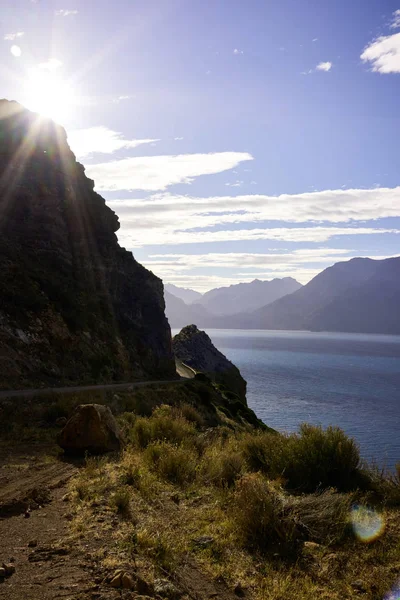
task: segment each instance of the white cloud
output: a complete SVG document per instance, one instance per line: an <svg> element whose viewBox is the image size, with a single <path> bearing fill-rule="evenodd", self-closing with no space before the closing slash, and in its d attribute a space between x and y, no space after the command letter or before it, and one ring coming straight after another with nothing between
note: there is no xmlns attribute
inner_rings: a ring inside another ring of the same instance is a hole
<svg viewBox="0 0 400 600"><path fill-rule="evenodd" d="M44 70L53 71L61 67L63 63L60 60L53 58L50 59L37 65L37 68Z"/></svg>
<svg viewBox="0 0 400 600"><path fill-rule="evenodd" d="M318 38L314 38L313 40L312 38L312 42L317 42L318 40Z"/></svg>
<svg viewBox="0 0 400 600"><path fill-rule="evenodd" d="M175 137L174 140L176 141L180 141L184 139L183 137Z"/></svg>
<svg viewBox="0 0 400 600"><path fill-rule="evenodd" d="M400 73L400 32L389 36L381 37L369 44L364 50L360 57L363 62L370 63L372 64L372 70L383 74L394 73Z"/></svg>
<svg viewBox="0 0 400 600"><path fill-rule="evenodd" d="M367 235L400 234L400 230L395 229L371 228L362 227L358 228L318 227L288 228L290 227L242 229L228 229L216 231L202 231L182 230L173 222L166 223L164 228L155 214L155 227L146 229L146 235L143 235L143 224L139 218L138 224L130 223L121 215L122 228L119 234L119 241L125 247L131 247L158 244L168 245L181 244L226 242L266 240L273 241L284 241L294 243L321 243L337 237ZM143 223L147 223L148 216ZM113 203L111 208L115 208ZM193 221L189 222L194 225Z"/></svg>
<svg viewBox="0 0 400 600"><path fill-rule="evenodd" d="M13 56L17 58L21 56L22 55L22 51L20 47L16 45L12 45L14 46L11 46L10 51Z"/></svg>
<svg viewBox="0 0 400 600"><path fill-rule="evenodd" d="M331 70L333 65L333 63L328 61L326 62L321 62L316 66L316 70L327 72Z"/></svg>
<svg viewBox="0 0 400 600"><path fill-rule="evenodd" d="M233 50L233 54L237 55L245 53L242 51L244 50L240 50L236 48Z"/></svg>
<svg viewBox="0 0 400 600"><path fill-rule="evenodd" d="M330 190L293 195L270 196L255 195L226 196L202 198L182 195L160 194L144 199L110 201L109 205L119 215L121 223L119 238L122 245L129 248L155 244L183 244L237 241L272 240L278 241L320 243L336 237L399 234L399 229L367 226L363 223L358 228L355 223L390 217L400 217L400 187L392 189L385 188L366 190ZM307 228L303 225L289 227L286 223L308 223ZM274 221L279 227L272 227ZM282 221L287 222L280 227Z"/></svg>
<svg viewBox="0 0 400 600"><path fill-rule="evenodd" d="M307 248L288 252L250 253L225 253L187 254L160 254L150 255L149 260L142 261L144 265L165 280L176 284L199 289L231 284L240 281L251 281L256 277L267 278L293 276L304 284L319 272L334 263L345 261L360 255L348 249L316 248ZM368 255L374 259L383 259L389 256L382 256ZM223 273L224 269L228 269L228 274L224 277ZM231 274L232 270L237 271L234 279ZM314 266L308 267L308 263Z"/></svg>
<svg viewBox="0 0 400 600"><path fill-rule="evenodd" d="M232 152L217 152L205 154L193 154L171 155L128 158L110 162L93 165L87 165L86 169L89 176L96 181L96 189L101 190L164 190L169 186L177 184L190 184L195 177L220 173L235 167L243 161L252 160L252 156L248 153Z"/></svg>
<svg viewBox="0 0 400 600"><path fill-rule="evenodd" d="M19 31L21 32L17 32L9 33L5 34L4 39L4 40L8 41L12 41L25 35L25 32Z"/></svg>
<svg viewBox="0 0 400 600"><path fill-rule="evenodd" d="M130 140L124 139L121 133L111 130L103 126L98 126L85 129L75 130L68 133L68 140L71 148L76 155L80 158L86 157L94 153L111 154L121 149L135 148L143 144L147 144L159 141L158 139L140 139Z"/></svg>
<svg viewBox="0 0 400 600"><path fill-rule="evenodd" d="M116 103L120 103L120 102L128 100L133 98L135 96L127 95L121 95L113 99L113 102Z"/></svg>
<svg viewBox="0 0 400 600"><path fill-rule="evenodd" d="M77 14L78 14L78 10L72 9L74 10L68 9L59 9L61 10L56 10L55 13L56 16L62 16L64 17L73 16Z"/></svg>
<svg viewBox="0 0 400 600"><path fill-rule="evenodd" d="M243 185L244 181L240 180L236 180L235 182L231 183L225 183L226 186L231 187L241 187Z"/></svg>
<svg viewBox="0 0 400 600"><path fill-rule="evenodd" d="M205 241L216 241L217 236L224 237L226 231L232 229L232 224L249 224L260 229L260 222L283 221L291 223L316 223L318 227L307 228L301 227L301 231L285 228L281 231L269 228L265 235L280 236L272 239L292 239L301 236L305 239L313 240L313 236L319 236L318 240L328 239L333 230L325 226L321 230L321 223L346 223L360 221L368 221L389 217L400 217L400 187L395 188L343 189L307 192L300 194L283 194L279 196L269 196L258 194L230 196L201 197L182 195L163 194L155 195L147 199L125 200L110 202L111 206L121 218L123 236L133 236L128 245L138 245L137 239L143 242L145 236L151 244L156 236L160 239L159 243L168 243L171 238L176 242L179 237L185 238L185 232L190 232L190 238L194 241L203 237ZM230 230L227 236L243 236L237 239L251 239L252 235L264 235L254 229L247 232L235 233ZM355 232L343 227L335 235L355 234ZM376 229L364 227L364 234L371 233ZM218 232L206 231L217 226L222 230ZM195 227L204 231L192 232ZM388 230L377 230L378 234Z"/></svg>
<svg viewBox="0 0 400 600"><path fill-rule="evenodd" d="M394 29L396 28L400 28L400 9L397 10L393 12L393 20L390 26L390 27Z"/></svg>

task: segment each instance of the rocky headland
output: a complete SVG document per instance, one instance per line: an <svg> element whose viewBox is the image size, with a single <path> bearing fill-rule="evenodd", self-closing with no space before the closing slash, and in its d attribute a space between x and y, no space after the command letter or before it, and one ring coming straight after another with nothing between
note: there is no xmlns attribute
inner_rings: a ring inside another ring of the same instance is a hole
<svg viewBox="0 0 400 600"><path fill-rule="evenodd" d="M236 394L243 403L247 406L246 399L246 382L240 373L239 369L224 356L213 344L210 338L204 331L200 331L197 326L192 324L185 327L173 338L173 350L176 358L196 371L203 373L209 376L211 380L223 386L232 393Z"/></svg>
<svg viewBox="0 0 400 600"><path fill-rule="evenodd" d="M66 134L62 127L27 110L17 103L0 100L0 389L108 382L122 380L171 378L175 376L175 367L172 353L170 328L164 313L163 286L161 280L140 265L129 252L119 246L116 235L120 225L117 216L94 190L94 182L86 177L84 169L68 146Z"/></svg>

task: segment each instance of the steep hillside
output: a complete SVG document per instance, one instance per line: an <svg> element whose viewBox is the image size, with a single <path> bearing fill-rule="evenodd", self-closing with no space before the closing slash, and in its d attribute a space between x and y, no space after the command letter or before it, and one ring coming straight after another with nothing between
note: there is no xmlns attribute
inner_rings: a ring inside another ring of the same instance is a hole
<svg viewBox="0 0 400 600"><path fill-rule="evenodd" d="M364 258L357 258L349 261L335 264L318 275L304 287L296 292L279 300L268 306L256 311L249 317L245 315L236 317L237 327L244 326L254 328L277 329L295 329L394 334L400 334L400 258L387 259L378 261Z"/></svg>
<svg viewBox="0 0 400 600"><path fill-rule="evenodd" d="M194 290L187 288L182 288L169 283L164 284L165 290L176 297L181 299L187 304L191 304L199 300L202 296L202 294Z"/></svg>
<svg viewBox="0 0 400 600"><path fill-rule="evenodd" d="M86 177L83 166L77 162L67 143L65 131L59 126L28 111L16 103L1 100L0 108L0 388L15 388L70 383L99 382L137 378L158 378L173 377L175 371L171 348L170 329L164 314L163 286L161 281L134 260L132 254L119 246L115 233L119 227L118 217L93 190L94 182Z"/></svg>
<svg viewBox="0 0 400 600"><path fill-rule="evenodd" d="M261 281L257 279L249 283L241 283L225 287L213 289L203 295L196 303L200 304L212 314L221 316L230 315L242 312L250 312L267 305L284 296L292 293L301 288L303 286L291 277L287 277L282 279L274 279L270 281Z"/></svg>

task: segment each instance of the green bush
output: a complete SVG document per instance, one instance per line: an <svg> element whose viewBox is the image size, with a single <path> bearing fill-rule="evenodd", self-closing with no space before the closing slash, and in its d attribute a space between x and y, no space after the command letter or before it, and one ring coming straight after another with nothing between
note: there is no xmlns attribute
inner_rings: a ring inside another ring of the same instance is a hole
<svg viewBox="0 0 400 600"><path fill-rule="evenodd" d="M208 482L220 487L232 487L236 481L245 471L245 461L241 452L233 450L229 448L216 448L205 455L204 459L206 463L206 471L205 476Z"/></svg>
<svg viewBox="0 0 400 600"><path fill-rule="evenodd" d="M147 447L152 442L165 440L179 445L185 441L193 439L196 433L194 426L181 416L174 416L170 406L164 405L155 410L151 418L138 417L131 431L131 440L138 446L143 449Z"/></svg>
<svg viewBox="0 0 400 600"><path fill-rule="evenodd" d="M253 473L244 475L237 484L231 509L231 514L240 542L248 547L263 550L271 547L278 548L293 549L297 546L298 534L297 528L293 520L286 516L283 509L284 503L282 494L268 481L259 473Z"/></svg>
<svg viewBox="0 0 400 600"><path fill-rule="evenodd" d="M243 437L241 445L244 456L250 470L261 471L271 478L281 478L285 481L288 488L308 492L334 487L343 492L358 486L360 482L359 472L360 462L359 450L355 442L350 438L339 428L329 427L325 430L320 427L303 424L300 428L300 433L287 436L283 435L277 435L266 432L257 435L248 434Z"/></svg>
<svg viewBox="0 0 400 600"><path fill-rule="evenodd" d="M168 442L163 441L153 443L148 446L144 453L145 460L149 465L161 478L169 481L174 484L183 485L192 482L196 476L196 455L193 450L187 447L182 447L174 445Z"/></svg>
<svg viewBox="0 0 400 600"><path fill-rule="evenodd" d="M282 435L278 435L267 432L247 433L242 437L241 444L241 448L249 469L253 471L261 471L273 478L276 478L282 475L287 464L288 455L287 450L288 441L286 437Z"/></svg>
<svg viewBox="0 0 400 600"><path fill-rule="evenodd" d="M204 419L197 409L191 405L185 403L180 406L178 410L178 414L189 422L200 428L204 426Z"/></svg>
<svg viewBox="0 0 400 600"><path fill-rule="evenodd" d="M289 439L289 453L286 474L291 487L308 491L332 487L345 491L353 488L357 482L357 475L360 464L359 450L354 440L350 438L340 429L336 427L328 427L325 431L320 427L303 424L300 428L300 436L294 436Z"/></svg>

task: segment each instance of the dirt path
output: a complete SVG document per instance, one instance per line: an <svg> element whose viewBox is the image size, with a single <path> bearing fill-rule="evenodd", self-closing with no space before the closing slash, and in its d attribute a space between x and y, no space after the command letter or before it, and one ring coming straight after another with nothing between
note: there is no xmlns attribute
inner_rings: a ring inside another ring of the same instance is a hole
<svg viewBox="0 0 400 600"><path fill-rule="evenodd" d="M90 559L89 546L85 544L81 545L71 538L69 504L63 501L68 488L68 480L77 472L78 466L61 460L56 455L54 445L0 449L0 564L5 563L15 568L15 572L4 579L0 578L0 600L102 600L109 600L120 596L115 590L102 586L100 581L96 581L94 565Z"/></svg>
<svg viewBox="0 0 400 600"><path fill-rule="evenodd" d="M179 384L183 384L187 382L189 377L194 377L189 371L189 376L184 375L183 379L167 380L162 381L158 380L126 383L82 386L76 386L56 388L43 388L35 389L13 390L6 390L0 391L0 399L17 398L23 398L39 396L43 396L51 394L67 394L91 391L108 391L127 390L154 385Z"/></svg>

